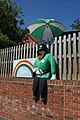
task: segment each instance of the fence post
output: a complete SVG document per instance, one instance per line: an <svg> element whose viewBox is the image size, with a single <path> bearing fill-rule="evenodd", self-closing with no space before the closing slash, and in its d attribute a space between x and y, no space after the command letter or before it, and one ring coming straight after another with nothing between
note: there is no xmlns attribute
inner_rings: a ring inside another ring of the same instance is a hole
<svg viewBox="0 0 80 120"><path fill-rule="evenodd" d="M64 34L63 41L64 45L63 49L64 59L63 63L64 61L63 68L63 79L66 80L67 78L67 66L66 68L67 64L66 66L67 58L66 53L67 55L66 51L67 47L66 44L67 40L66 42L66 36Z"/></svg>
<svg viewBox="0 0 80 120"><path fill-rule="evenodd" d="M57 61L58 56L58 52L57 49L58 51L57 46L58 48L57 43L58 45L57 37L55 37L55 60Z"/></svg>
<svg viewBox="0 0 80 120"><path fill-rule="evenodd" d="M78 74L78 80L80 80L80 31L78 34L78 56L79 56L78 60L79 58L78 62L79 66L78 64L78 71L79 69Z"/></svg>
<svg viewBox="0 0 80 120"><path fill-rule="evenodd" d="M60 35L59 40L59 74L61 80L62 78L62 40Z"/></svg>
<svg viewBox="0 0 80 120"><path fill-rule="evenodd" d="M68 79L71 80L72 78L72 63L73 65L72 60L72 56L71 52L72 54L71 47L72 47L71 44L72 46L71 39L71 34L69 34L68 37L68 59L69 63L68 70L69 75L68 73Z"/></svg>
<svg viewBox="0 0 80 120"><path fill-rule="evenodd" d="M77 48L76 41L77 43L76 37L76 33L73 33L73 42L74 46L73 49L74 61L74 79L77 80L78 79L77 76Z"/></svg>

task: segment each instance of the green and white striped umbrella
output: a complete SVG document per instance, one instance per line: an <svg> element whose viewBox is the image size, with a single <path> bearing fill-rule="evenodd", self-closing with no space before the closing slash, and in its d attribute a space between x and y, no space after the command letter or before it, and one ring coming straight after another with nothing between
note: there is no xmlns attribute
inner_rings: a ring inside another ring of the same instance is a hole
<svg viewBox="0 0 80 120"><path fill-rule="evenodd" d="M45 41L45 42L49 42L50 41L55 39L53 38L60 36L58 35L62 34L65 29L65 26L58 22L53 19L39 19L37 20L27 28L29 29L31 35L37 39L38 40L40 40L40 42Z"/></svg>

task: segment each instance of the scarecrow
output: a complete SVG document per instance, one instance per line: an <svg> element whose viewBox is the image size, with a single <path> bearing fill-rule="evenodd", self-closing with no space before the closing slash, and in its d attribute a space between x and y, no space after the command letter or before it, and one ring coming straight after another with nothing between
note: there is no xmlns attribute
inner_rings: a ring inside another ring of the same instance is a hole
<svg viewBox="0 0 80 120"><path fill-rule="evenodd" d="M49 53L48 48L47 49L46 44L41 44L40 43L39 48L37 52L38 57L36 59L33 66L33 79L34 77L33 84L33 98L35 101L36 103L39 99L41 95L41 101L44 103L48 102L47 101L47 79L53 80L51 79L56 79L56 67L55 60L51 53Z"/></svg>

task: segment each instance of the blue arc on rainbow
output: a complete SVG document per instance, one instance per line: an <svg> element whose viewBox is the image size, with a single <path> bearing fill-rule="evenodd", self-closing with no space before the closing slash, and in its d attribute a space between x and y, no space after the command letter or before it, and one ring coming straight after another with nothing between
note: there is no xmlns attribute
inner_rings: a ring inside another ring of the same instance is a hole
<svg viewBox="0 0 80 120"><path fill-rule="evenodd" d="M16 77L18 69L23 66L27 67L30 71L32 75L33 71L33 66L29 61L25 60L20 60L22 61L18 62L14 69L13 74L14 77Z"/></svg>

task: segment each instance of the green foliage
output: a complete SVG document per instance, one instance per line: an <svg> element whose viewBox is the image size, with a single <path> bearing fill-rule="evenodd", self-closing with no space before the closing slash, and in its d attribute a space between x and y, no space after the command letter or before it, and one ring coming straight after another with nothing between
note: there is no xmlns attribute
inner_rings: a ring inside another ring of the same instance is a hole
<svg viewBox="0 0 80 120"><path fill-rule="evenodd" d="M4 36L2 32L0 32L0 49L13 46L15 45L15 43L9 39L5 34Z"/></svg>
<svg viewBox="0 0 80 120"><path fill-rule="evenodd" d="M13 42L13 41L17 43L19 42L20 37L19 32L21 28L20 28L23 23L24 25L24 20L21 18L23 14L21 11L21 7L20 9L16 4L14 0L0 0L0 30L3 34L5 36L6 35L9 39L10 40ZM5 39L6 41L6 36ZM8 40L7 42L9 43Z"/></svg>
<svg viewBox="0 0 80 120"><path fill-rule="evenodd" d="M76 19L73 24L70 25L71 29L74 30L80 30L80 19Z"/></svg>

